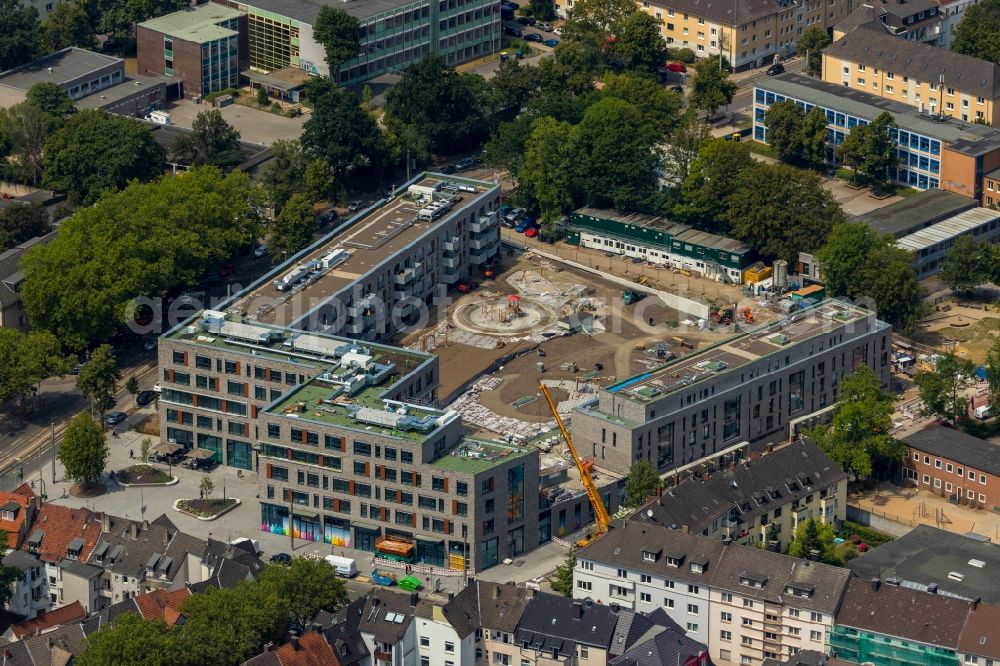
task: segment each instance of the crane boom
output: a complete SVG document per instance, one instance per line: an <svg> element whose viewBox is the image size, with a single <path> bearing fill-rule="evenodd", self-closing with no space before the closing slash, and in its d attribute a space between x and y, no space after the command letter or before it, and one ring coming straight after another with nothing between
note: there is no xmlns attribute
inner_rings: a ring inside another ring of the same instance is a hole
<svg viewBox="0 0 1000 666"><path fill-rule="evenodd" d="M580 473L581 479L595 514L595 537L608 531L611 520L606 508L589 471L585 467L557 410L556 405L550 393L544 384L540 384L540 389L547 401L558 426Z"/></svg>

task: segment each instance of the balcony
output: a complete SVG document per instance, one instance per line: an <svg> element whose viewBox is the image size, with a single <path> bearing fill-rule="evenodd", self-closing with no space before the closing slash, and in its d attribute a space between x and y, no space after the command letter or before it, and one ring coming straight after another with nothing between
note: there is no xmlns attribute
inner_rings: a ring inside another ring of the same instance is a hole
<svg viewBox="0 0 1000 666"><path fill-rule="evenodd" d="M457 283L460 279L460 274L456 271L452 272L443 272L441 276L441 281L445 284L451 285Z"/></svg>
<svg viewBox="0 0 1000 666"><path fill-rule="evenodd" d="M474 233L480 233L486 231L493 230L498 226L498 221L496 217L481 217L474 221L470 225L470 230Z"/></svg>
<svg viewBox="0 0 1000 666"><path fill-rule="evenodd" d="M374 659L379 662L392 663L392 652L386 652L381 650L375 649L373 652Z"/></svg>
<svg viewBox="0 0 1000 666"><path fill-rule="evenodd" d="M457 257L443 257L441 261L443 267L448 268L457 268L461 263Z"/></svg>
<svg viewBox="0 0 1000 666"><path fill-rule="evenodd" d="M460 250L462 245L461 238L457 236L444 240L443 245L443 249L448 252L456 252Z"/></svg>
<svg viewBox="0 0 1000 666"><path fill-rule="evenodd" d="M393 277L393 283L397 285L405 285L411 282L416 276L414 268L408 268L396 273Z"/></svg>
<svg viewBox="0 0 1000 666"><path fill-rule="evenodd" d="M482 236L484 237L470 239L469 244L469 248L472 250L482 250L490 247L496 243L496 236Z"/></svg>
<svg viewBox="0 0 1000 666"><path fill-rule="evenodd" d="M346 312L349 317L368 317L373 316L375 311L374 304L376 297L373 295L368 295L346 308Z"/></svg>

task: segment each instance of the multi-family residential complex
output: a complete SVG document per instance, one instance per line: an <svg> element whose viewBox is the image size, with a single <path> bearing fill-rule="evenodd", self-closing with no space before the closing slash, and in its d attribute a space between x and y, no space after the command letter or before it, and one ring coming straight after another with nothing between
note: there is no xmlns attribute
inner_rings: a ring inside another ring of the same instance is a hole
<svg viewBox="0 0 1000 666"><path fill-rule="evenodd" d="M692 476L667 489L635 513L633 519L747 545L766 545L781 552L786 551L799 524L810 519L829 524L846 519L847 477L841 467L832 461L811 441L804 439L733 466L719 473Z"/></svg>
<svg viewBox="0 0 1000 666"><path fill-rule="evenodd" d="M361 25L360 54L340 67L340 81L344 85L353 85L383 74L397 72L433 53L441 55L449 65L453 65L497 51L500 46L500 6L487 0L360 0L341 4L342 9L358 19ZM291 66L324 76L330 76L323 46L313 36L313 26L324 3L314 0L297 0L291 3L280 0L231 0L226 3L246 13L248 18L250 68L256 71L269 72Z"/></svg>
<svg viewBox="0 0 1000 666"><path fill-rule="evenodd" d="M793 74L782 74L756 84L754 94L754 140L767 142L766 110L777 101L792 100L807 112L818 106L826 114L828 122L827 143L827 160L837 162L836 146L841 145L853 126L868 124L885 111L892 116L898 128L891 130L898 147L896 153L900 165L889 169L889 178L898 183L920 189L941 188L976 199L981 199L984 175L1000 167L1000 129L949 117L920 112L917 108L861 90Z"/></svg>
<svg viewBox="0 0 1000 666"><path fill-rule="evenodd" d="M978 121L996 124L1000 116L1000 64L965 55L918 41L902 40L888 33L879 22L859 26L823 50L822 78L826 82L861 91L925 110L930 114L940 114L970 122Z"/></svg>
<svg viewBox="0 0 1000 666"><path fill-rule="evenodd" d="M137 66L139 73L163 75L179 79L183 82L184 96L201 96L239 86L240 72L247 67L247 18L243 12L212 2L208 2L138 24L136 28L138 62Z"/></svg>
<svg viewBox="0 0 1000 666"><path fill-rule="evenodd" d="M420 321L425 308L436 304L448 287L456 285L484 267L500 253L499 186L491 182L424 173L411 181L396 195L358 214L310 247L297 254L288 265L282 264L228 307L244 315L248 321L348 336L354 339L376 340L391 336L405 326Z"/></svg>
<svg viewBox="0 0 1000 666"><path fill-rule="evenodd" d="M743 332L708 348L671 361L664 366L601 388L596 399L579 407L573 414L573 439L583 455L592 456L596 465L625 475L636 460L647 459L663 473L707 457L717 457L743 448L741 444L761 445L785 440L788 421L835 403L840 379L865 364L884 382L888 381L891 328L870 312L839 301L826 301L821 305L795 314L781 321Z"/></svg>
<svg viewBox="0 0 1000 666"><path fill-rule="evenodd" d="M744 69L770 63L775 56L787 56L794 53L796 43L807 27L815 26L827 31L848 16L853 6L852 0L812 0L800 3L776 2L769 0L753 0L741 2L702 2L698 0L651 0L637 3L638 7L661 21L661 34L672 48L690 48L699 58L721 54L737 69ZM568 17L572 13L574 0L556 0L557 14Z"/></svg>
<svg viewBox="0 0 1000 666"><path fill-rule="evenodd" d="M695 640L708 645L711 658L745 664L759 664L765 658L773 658L803 650L824 650L826 638L851 575L847 570L812 561L798 559L754 547L719 541L653 524L630 521L618 523L613 529L578 552L574 579L574 598L591 598L602 604L616 604L645 613L661 608Z"/></svg>
<svg viewBox="0 0 1000 666"><path fill-rule="evenodd" d="M947 48L943 32L945 24L944 10L933 0L875 0L860 5L844 21L833 27L833 38L837 41L860 26L867 26L879 30L898 39L917 41Z"/></svg>
<svg viewBox="0 0 1000 666"><path fill-rule="evenodd" d="M584 208L573 212L567 224L566 243L596 249L663 266L689 270L713 279L735 284L743 283L743 270L750 265L751 249L740 241L697 230L692 227L662 218L638 213L623 213L610 210Z"/></svg>

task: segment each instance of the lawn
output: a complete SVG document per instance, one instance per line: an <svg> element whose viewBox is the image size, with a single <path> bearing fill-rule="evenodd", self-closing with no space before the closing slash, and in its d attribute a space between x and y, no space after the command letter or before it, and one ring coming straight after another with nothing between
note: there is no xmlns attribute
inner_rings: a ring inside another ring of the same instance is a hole
<svg viewBox="0 0 1000 666"><path fill-rule="evenodd" d="M207 499L185 499L177 501L176 508L179 510L203 518L210 518L216 516L234 506L239 502L234 498L209 498Z"/></svg>
<svg viewBox="0 0 1000 666"><path fill-rule="evenodd" d="M748 147L751 152L755 153L776 159L778 159L777 155L770 145L754 140L749 140L744 142Z"/></svg>
<svg viewBox="0 0 1000 666"><path fill-rule="evenodd" d="M173 478L163 471L146 464L138 464L116 472L116 477L121 483L130 484L168 484Z"/></svg>
<svg viewBox="0 0 1000 666"><path fill-rule="evenodd" d="M836 555L842 562L846 562L874 548L894 540L894 537L860 524L844 521L836 535L845 541L836 547Z"/></svg>

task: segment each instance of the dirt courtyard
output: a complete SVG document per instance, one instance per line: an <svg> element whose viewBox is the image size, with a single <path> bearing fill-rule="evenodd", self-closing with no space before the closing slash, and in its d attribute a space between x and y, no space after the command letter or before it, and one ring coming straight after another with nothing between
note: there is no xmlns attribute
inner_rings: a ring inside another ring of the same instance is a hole
<svg viewBox="0 0 1000 666"><path fill-rule="evenodd" d="M515 356L492 375L502 380L493 390L481 392L482 405L500 415L531 422L550 421L552 417L544 397L539 395L538 384L544 379L557 403L648 370L664 362L670 353L680 355L733 334L731 330L712 331L682 324L683 315L651 296L630 305L622 301L622 287L583 271L573 270L530 253L505 258L495 279L483 280L477 291L457 297L448 310L448 321L435 323L402 339L401 344L437 353L440 365L440 398L444 401L499 360ZM497 331L487 334L456 320L455 314L476 305L495 319L508 311L507 301L524 309L537 305L551 315L540 330L519 330L507 336L496 322ZM555 320L573 316L573 333ZM691 347L682 347L673 340L677 336Z"/></svg>
<svg viewBox="0 0 1000 666"><path fill-rule="evenodd" d="M932 492L912 487L905 487L884 483L871 491L850 494L847 502L877 516L896 522L903 533L919 524L925 524L956 533L975 532L1000 541L1000 514L988 509L979 509L953 504L943 497Z"/></svg>

